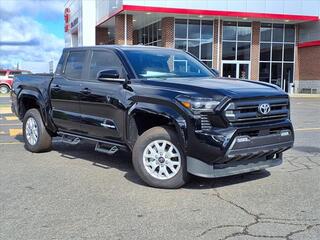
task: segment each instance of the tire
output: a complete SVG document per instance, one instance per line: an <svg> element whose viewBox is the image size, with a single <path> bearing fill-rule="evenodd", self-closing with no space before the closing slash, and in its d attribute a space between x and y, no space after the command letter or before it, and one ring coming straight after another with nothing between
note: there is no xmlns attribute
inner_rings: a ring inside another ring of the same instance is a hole
<svg viewBox="0 0 320 240"><path fill-rule="evenodd" d="M6 94L10 92L10 90L9 86L3 84L1 85L0 86L0 94Z"/></svg>
<svg viewBox="0 0 320 240"><path fill-rule="evenodd" d="M25 145L25 147L28 151L36 153L43 152L51 150L52 139L48 132L47 131L43 123L42 118L38 110L36 109L31 109L26 112L26 113L23 120L23 134ZM37 137L35 138L34 136L34 132ZM29 130L32 129L32 131Z"/></svg>
<svg viewBox="0 0 320 240"><path fill-rule="evenodd" d="M173 189L181 187L188 181L189 175L187 172L186 160L184 152L180 145L177 135L174 131L167 127L153 127L142 134L137 140L134 146L132 155L133 165L136 172L142 180L150 186L158 188L164 188Z"/></svg>

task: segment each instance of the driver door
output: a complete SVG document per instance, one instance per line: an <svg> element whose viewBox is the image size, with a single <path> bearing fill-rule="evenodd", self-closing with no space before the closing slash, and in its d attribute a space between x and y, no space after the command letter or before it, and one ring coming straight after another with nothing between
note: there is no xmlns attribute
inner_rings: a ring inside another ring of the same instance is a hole
<svg viewBox="0 0 320 240"><path fill-rule="evenodd" d="M112 69L117 70L120 74L120 78L124 78L124 72L121 62L116 54L109 50L94 50L90 52L89 59L89 66L86 78L81 82L80 109L82 118L81 127L82 132L87 136L102 139L111 139L117 141L123 139L124 129L124 123L125 115L123 103L125 94L125 90L121 82L106 81L102 82L96 79L99 71Z"/></svg>

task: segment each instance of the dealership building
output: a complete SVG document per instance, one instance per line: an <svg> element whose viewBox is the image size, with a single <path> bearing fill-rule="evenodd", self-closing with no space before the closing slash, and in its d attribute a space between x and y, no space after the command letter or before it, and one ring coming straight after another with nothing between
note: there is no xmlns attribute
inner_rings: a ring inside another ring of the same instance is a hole
<svg viewBox="0 0 320 240"><path fill-rule="evenodd" d="M84 46L108 44L137 45L135 44L158 46L181 49L190 52L210 67L219 70L222 76L258 80L275 84L288 92L320 93L320 0L90 0L67 0L65 7L65 39L66 47Z"/></svg>

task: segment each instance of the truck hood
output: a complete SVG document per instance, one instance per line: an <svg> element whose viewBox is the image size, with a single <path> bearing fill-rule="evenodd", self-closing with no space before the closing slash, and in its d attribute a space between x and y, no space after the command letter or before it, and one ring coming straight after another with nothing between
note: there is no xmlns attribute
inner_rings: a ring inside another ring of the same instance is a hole
<svg viewBox="0 0 320 240"><path fill-rule="evenodd" d="M228 96L233 98L255 97L282 96L287 94L278 87L274 85L258 81L245 80L225 78L169 78L167 79L155 79L143 80L143 84L162 87L162 89L173 90L184 92L187 94L198 95L202 95L209 96L217 94L224 96Z"/></svg>

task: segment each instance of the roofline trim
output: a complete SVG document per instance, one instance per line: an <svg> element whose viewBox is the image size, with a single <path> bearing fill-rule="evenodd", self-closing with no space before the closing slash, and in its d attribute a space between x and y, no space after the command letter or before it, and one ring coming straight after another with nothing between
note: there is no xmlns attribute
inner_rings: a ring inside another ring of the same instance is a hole
<svg viewBox="0 0 320 240"><path fill-rule="evenodd" d="M320 40L313 40L315 41L311 41L300 43L298 44L298 48L302 48L316 46L320 46Z"/></svg>
<svg viewBox="0 0 320 240"><path fill-rule="evenodd" d="M123 5L121 11L111 16L113 16L123 11L139 11L159 13L183 14L195 15L214 16L236 17L245 18L251 18L274 19L285 20L302 21L318 21L320 20L319 16L296 15L288 14L280 14L264 13L246 12L230 11L212 10L190 9L175 8L159 7L144 6L134 5Z"/></svg>
<svg viewBox="0 0 320 240"><path fill-rule="evenodd" d="M119 14L124 11L124 6L120 6L122 7L118 9L114 12L109 15L104 17L100 19L96 25L96 27L100 27L99 26L113 17Z"/></svg>

